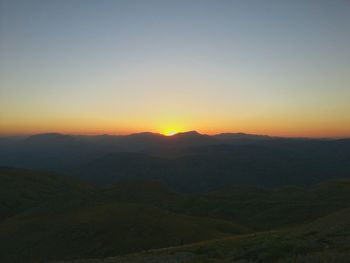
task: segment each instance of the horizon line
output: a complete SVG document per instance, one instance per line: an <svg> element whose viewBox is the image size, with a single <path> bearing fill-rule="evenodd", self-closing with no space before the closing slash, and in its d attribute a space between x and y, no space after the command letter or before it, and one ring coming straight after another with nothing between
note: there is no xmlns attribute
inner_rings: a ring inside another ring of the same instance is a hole
<svg viewBox="0 0 350 263"><path fill-rule="evenodd" d="M23 133L17 133L1 134L0 132L0 137L28 137L40 135L56 134L60 135L75 136L127 136L141 134L150 134L162 136L167 137L171 137L176 135L189 133L194 132L200 135L207 136L215 136L224 134L228 134L258 136L264 136L277 139L279 138L281 139L285 138L292 139L325 139L323 140L330 139L345 139L350 138L350 135L345 136L298 136L274 135L254 133L238 132L230 131L226 132L212 133L202 133L195 130L190 130L186 131L181 131L170 135L164 134L160 132L150 131L144 131L125 133L114 133L92 132L65 132L51 131L45 132Z"/></svg>

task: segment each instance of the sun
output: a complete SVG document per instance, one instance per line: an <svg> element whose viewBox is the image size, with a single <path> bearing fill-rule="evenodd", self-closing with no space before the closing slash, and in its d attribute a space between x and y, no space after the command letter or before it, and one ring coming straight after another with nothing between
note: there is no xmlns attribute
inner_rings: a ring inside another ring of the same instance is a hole
<svg viewBox="0 0 350 263"><path fill-rule="evenodd" d="M167 130L162 133L166 136L172 136L178 133L178 131L174 130Z"/></svg>
<svg viewBox="0 0 350 263"><path fill-rule="evenodd" d="M182 130L178 127L173 127L176 125L169 125L167 128L166 126L162 128L160 133L166 136L172 136L180 132Z"/></svg>
<svg viewBox="0 0 350 263"><path fill-rule="evenodd" d="M184 128L183 125L182 125L178 123L167 123L163 122L163 124L159 127L158 131L159 133L164 135L165 136L172 136L177 134L183 132Z"/></svg>

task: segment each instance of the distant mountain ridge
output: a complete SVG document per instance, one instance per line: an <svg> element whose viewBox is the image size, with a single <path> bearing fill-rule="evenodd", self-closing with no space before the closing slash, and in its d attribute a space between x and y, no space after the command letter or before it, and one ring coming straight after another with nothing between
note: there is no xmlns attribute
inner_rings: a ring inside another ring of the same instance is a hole
<svg viewBox="0 0 350 263"><path fill-rule="evenodd" d="M328 179L350 176L350 139L316 139L271 137L266 135L259 135L239 133L229 133L213 135L200 134L196 131L190 131L168 136L156 133L146 132L127 135L100 135L94 136L57 134L59 133L40 134L18 139L9 139L3 138L0 142L0 165L52 171L71 176L77 177L95 184L109 185L120 180L131 179L159 180L178 191L192 192L201 191L212 191L227 185L247 185L271 187L286 185L308 185Z"/></svg>
<svg viewBox="0 0 350 263"><path fill-rule="evenodd" d="M286 137L265 135L244 133L242 132L232 132L220 133L211 135L198 133L200 132L193 130L192 131L180 132L176 133L173 135L169 136L158 133L152 132L141 132L122 135L100 134L102 135L76 135L57 133L41 133L32 135L24 136L12 136L0 137L1 140L18 137L30 141L36 141L43 140L41 141L60 140L65 140L80 139L84 141L91 141L108 140L106 139L114 140L133 139L131 138L143 139L162 138L160 139L169 140L183 138L211 138L223 140L256 140L287 139L305 139L318 140L314 138L300 137ZM343 139L319 138L319 140L341 140ZM344 138L345 141L348 138Z"/></svg>
<svg viewBox="0 0 350 263"><path fill-rule="evenodd" d="M270 136L266 135L249 134L243 133L221 133L219 134L213 135L213 137L218 139L225 140L263 140L278 139L283 137Z"/></svg>
<svg viewBox="0 0 350 263"><path fill-rule="evenodd" d="M89 135L85 135L67 134L55 132L45 133L41 133L30 135L24 136L26 135L16 136L0 136L0 138L10 138L12 137L29 138L33 139L38 138L45 138L50 139L68 137L68 136L72 137L83 138L99 138L108 137L112 138L139 137L160 137L164 138L181 137L191 137L202 136L217 137L222 139L226 139L238 138L236 139L245 138L253 138L251 139L257 138L261 139L263 138L267 139L276 138L289 138L291 137L272 136L268 135L252 134L240 132L229 132L213 134L212 135L199 133L198 131L194 130L179 132L172 135L165 135L160 133L152 132L141 132L126 134L107 134Z"/></svg>

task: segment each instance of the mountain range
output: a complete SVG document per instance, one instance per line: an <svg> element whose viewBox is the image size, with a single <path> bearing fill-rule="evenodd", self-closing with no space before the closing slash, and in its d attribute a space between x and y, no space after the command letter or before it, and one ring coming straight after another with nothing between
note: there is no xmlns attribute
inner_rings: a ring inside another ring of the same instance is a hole
<svg viewBox="0 0 350 263"><path fill-rule="evenodd" d="M263 135L254 135L239 133L230 133L214 135L203 135L195 131L191 131L170 136L147 132L128 135L100 135L96 136L66 135L54 133L15 138L0 138L0 165L42 170L71 176L96 185L111 185L118 181L130 179L158 180L163 182L174 190L184 192L202 192L216 190L228 185L246 185L272 187L287 185L304 186L317 183L327 179L348 177L350 173L350 139L317 139L272 137Z"/></svg>

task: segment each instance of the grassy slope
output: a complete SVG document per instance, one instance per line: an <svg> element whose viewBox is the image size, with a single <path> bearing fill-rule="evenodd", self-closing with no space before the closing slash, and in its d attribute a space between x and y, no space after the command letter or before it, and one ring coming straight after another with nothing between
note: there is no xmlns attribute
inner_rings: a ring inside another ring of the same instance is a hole
<svg viewBox="0 0 350 263"><path fill-rule="evenodd" d="M246 233L247 229L228 222L218 220L192 217L169 213L156 208L133 204L114 203L84 207L71 207L63 210L56 208L49 212L41 210L20 215L7 219L0 224L0 245L7 253L0 256L0 262L23 262L24 258L28 262L39 262L47 260L98 257L104 257L154 248L173 246L221 237L231 234Z"/></svg>
<svg viewBox="0 0 350 263"><path fill-rule="evenodd" d="M332 181L323 183L310 188L292 188L288 187L273 189L235 189L202 195L199 202L197 197L187 204L187 210L191 213L201 216L205 216L210 213L213 217L233 220L255 228L259 230L265 230L283 227L287 227L309 222L318 218L342 209L349 207L350 199L350 180L338 181Z"/></svg>
<svg viewBox="0 0 350 263"><path fill-rule="evenodd" d="M232 188L206 194L180 194L172 192L164 186L155 182L130 182L118 183L112 188L105 190L104 193L112 199L127 202L144 203L153 205L170 211L197 216L211 217L238 222L260 231L278 228L288 227L312 221L318 218L348 207L350 202L350 180L338 180L323 183L310 188L297 188L287 187L274 189L254 188L243 187L239 188Z"/></svg>
<svg viewBox="0 0 350 263"><path fill-rule="evenodd" d="M10 207L11 214L6 211L6 216L0 223L0 248L7 253L0 253L0 262L44 262L48 260L81 258L90 257L103 257L139 251L146 249L173 246L221 237L234 234L245 233L250 231L246 228L226 221L188 216L168 212L155 207L139 204L117 202L110 198L106 198L104 194L90 189L86 190L68 179L61 181L50 175L43 176L24 170L12 170L11 174L2 172L2 177L9 182L6 186L13 185L13 187L4 189L4 196L10 201L15 201Z"/></svg>
<svg viewBox="0 0 350 263"><path fill-rule="evenodd" d="M183 262L187 259L191 262L226 262L233 259L237 262L302 262L331 262L335 256L338 263L348 254L350 245L348 238L350 217L349 210L336 211L349 206L350 196L350 183L346 180L323 183L309 189L293 188L283 188L271 190L252 188L236 188L205 194L188 195L174 193L157 182L124 182L105 190L92 189L66 178L48 174L16 169L0 168L1 208L3 218L0 222L0 248L7 253L0 253L0 262L44 262L48 260L103 257L135 252L143 250L187 244L203 240L216 239L229 235L248 233L248 229L232 222L236 221L258 229L284 228L284 230L265 232L210 241L134 256L142 260L149 256L164 257L162 262L171 262L176 257L174 262ZM305 224L320 217L320 219L309 225L291 229L296 224ZM231 222L206 218L210 216L231 220ZM318 257L325 257L329 261L310 261ZM291 261L296 256L298 261Z"/></svg>
<svg viewBox="0 0 350 263"><path fill-rule="evenodd" d="M346 263L350 262L350 209L345 209L319 219L311 223L299 227L286 230L264 232L238 236L211 241L200 242L195 244L166 249L149 251L137 254L120 257L105 259L105 261L96 260L76 261L73 263L145 263L149 262L158 263L180 262L185 263L198 263L211 262L222 263L226 262L247 263L275 263Z"/></svg>
<svg viewBox="0 0 350 263"><path fill-rule="evenodd" d="M45 172L33 171L25 169L21 169L6 167L0 167L0 220L24 211L43 203L63 196L67 198L70 196L72 200L78 196L87 195L85 196L93 195L93 190L86 185L66 177Z"/></svg>

